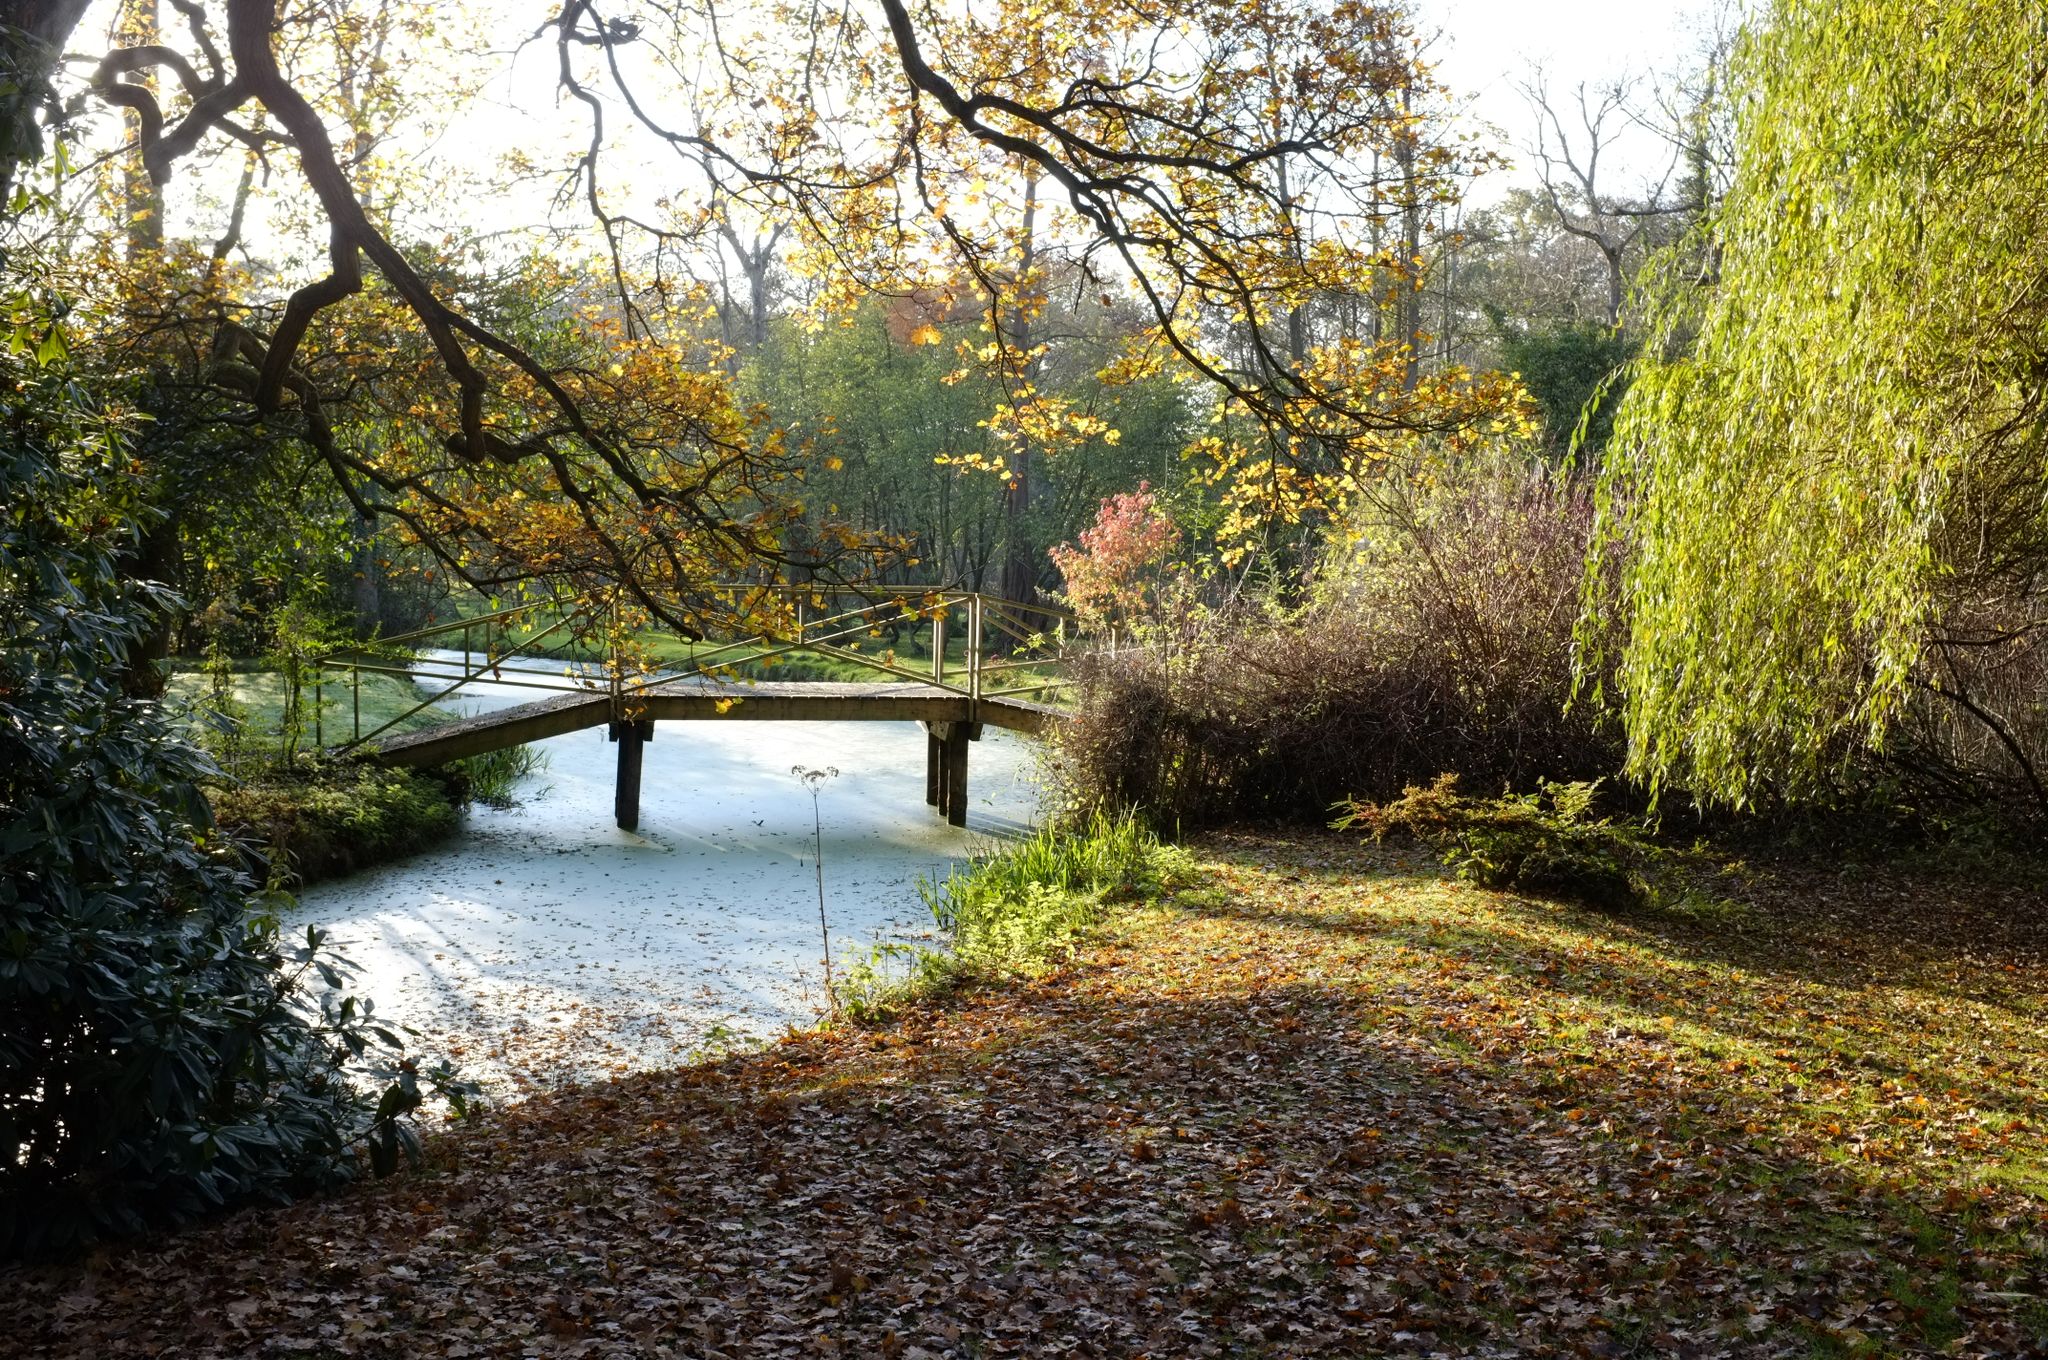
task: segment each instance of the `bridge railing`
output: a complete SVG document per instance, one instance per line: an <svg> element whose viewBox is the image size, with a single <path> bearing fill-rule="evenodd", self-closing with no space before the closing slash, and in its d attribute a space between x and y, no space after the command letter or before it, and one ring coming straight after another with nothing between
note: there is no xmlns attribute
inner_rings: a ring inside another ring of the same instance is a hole
<svg viewBox="0 0 2048 1360"><path fill-rule="evenodd" d="M345 752L401 727L411 719L479 682L545 692L608 695L618 718L632 717L638 697L656 686L690 681L746 683L788 658L808 654L957 694L969 700L1021 699L1057 703L1066 684L1064 656L1081 638L1075 615L1054 606L1005 600L981 592L798 585L745 585L726 588L735 597L787 594L782 627L771 626L760 610L735 605L734 613L759 624L728 641L694 643L682 663L662 663L649 651L649 629L627 634L616 602L543 600L394 635L317 658L316 717L325 709L325 689L337 684L349 690L349 738L335 749ZM361 695L365 674L408 678L431 691L416 704L364 731ZM927 656L899 655L895 645L866 650L863 646L907 628L928 633Z"/></svg>

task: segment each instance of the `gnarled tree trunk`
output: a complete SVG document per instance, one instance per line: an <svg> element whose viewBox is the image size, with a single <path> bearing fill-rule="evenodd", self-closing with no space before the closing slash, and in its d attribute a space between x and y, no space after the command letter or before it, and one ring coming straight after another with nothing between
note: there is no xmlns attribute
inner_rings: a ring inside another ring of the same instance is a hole
<svg viewBox="0 0 2048 1360"><path fill-rule="evenodd" d="M41 112L56 109L52 81L62 49L89 6L89 0L0 0L0 87L8 91L0 96L0 213L11 199L14 180L22 167L40 157L43 147Z"/></svg>

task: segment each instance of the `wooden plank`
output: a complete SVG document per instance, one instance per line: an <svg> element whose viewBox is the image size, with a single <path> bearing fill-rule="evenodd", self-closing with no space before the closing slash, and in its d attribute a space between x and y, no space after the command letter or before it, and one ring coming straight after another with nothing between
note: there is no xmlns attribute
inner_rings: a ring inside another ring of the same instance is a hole
<svg viewBox="0 0 2048 1360"><path fill-rule="evenodd" d="M372 747L366 744L364 754L382 765L426 767L606 724L610 717L610 700L603 694L571 693L383 739Z"/></svg>

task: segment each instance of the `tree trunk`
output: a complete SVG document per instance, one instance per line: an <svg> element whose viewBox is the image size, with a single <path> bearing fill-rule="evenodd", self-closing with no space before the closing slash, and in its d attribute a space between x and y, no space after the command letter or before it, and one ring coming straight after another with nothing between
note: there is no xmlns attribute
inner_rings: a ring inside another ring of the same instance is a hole
<svg viewBox="0 0 2048 1360"><path fill-rule="evenodd" d="M38 160L43 150L43 133L39 113L56 105L53 79L61 52L89 6L89 0L0 0L0 91L0 158L0 215L12 198L14 180L22 168Z"/></svg>
<svg viewBox="0 0 2048 1360"><path fill-rule="evenodd" d="M351 530L351 597L355 635L362 640L376 635L382 624L381 573L375 537L376 527L368 518L357 514L353 520Z"/></svg>
<svg viewBox="0 0 2048 1360"><path fill-rule="evenodd" d="M356 172L355 197L367 216L375 209L366 169L378 140L365 105L390 32L388 6L376 14L377 33L365 70L352 59L342 61L338 76L342 104L350 130L352 165ZM377 541L378 526L374 517L356 509L350 519L350 599L355 637L364 640L375 636L382 628L381 563Z"/></svg>
<svg viewBox="0 0 2048 1360"><path fill-rule="evenodd" d="M1305 367L1308 349L1308 325L1307 304L1303 303L1290 308L1287 314L1287 344L1289 361L1295 371L1299 372ZM1292 193L1287 158L1281 156L1276 158L1277 183L1281 200L1285 205L1285 220L1290 231L1295 228ZM1293 243L1294 261L1297 268L1305 267L1302 243L1297 235Z"/></svg>
<svg viewBox="0 0 2048 1360"><path fill-rule="evenodd" d="M757 353L766 346L768 321L768 272L773 259L771 246L761 246L745 260L749 291L751 349Z"/></svg>
<svg viewBox="0 0 2048 1360"><path fill-rule="evenodd" d="M141 153L141 118L133 109L123 109L123 121L132 145L122 164L122 176L128 259L131 265L162 251L164 206L161 190L144 166ZM153 46L160 41L159 5L156 0L123 0L117 22L117 45L123 48ZM140 75L142 85L154 99L159 93L154 68L146 68Z"/></svg>
<svg viewBox="0 0 2048 1360"><path fill-rule="evenodd" d="M1415 132L1410 128L1403 130L1398 143L1398 164L1401 172L1403 192L1403 223L1402 242L1404 254L1397 319L1400 342L1406 346L1406 357L1403 369L1403 389L1413 391L1419 378L1422 311L1422 297L1419 279L1411 279L1407 274L1421 254L1422 189L1417 176L1416 158L1417 146ZM1413 85L1402 91L1404 115L1412 113Z"/></svg>
<svg viewBox="0 0 2048 1360"><path fill-rule="evenodd" d="M1623 247L1602 241L1600 247L1607 266L1608 284L1607 323L1610 328L1618 328L1625 294L1625 276L1623 268Z"/></svg>
<svg viewBox="0 0 2048 1360"><path fill-rule="evenodd" d="M168 659L178 619L176 610L138 600L134 610L139 629L122 673L122 689L133 698L161 698L168 682L163 663ZM126 575L130 581L169 586L178 583L182 558L178 525L174 517L166 513L140 539Z"/></svg>

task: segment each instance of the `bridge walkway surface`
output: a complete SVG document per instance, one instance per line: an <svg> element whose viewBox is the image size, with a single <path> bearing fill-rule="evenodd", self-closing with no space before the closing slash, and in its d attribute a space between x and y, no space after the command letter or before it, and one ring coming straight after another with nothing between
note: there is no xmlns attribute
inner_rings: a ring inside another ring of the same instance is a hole
<svg viewBox="0 0 2048 1360"><path fill-rule="evenodd" d="M402 719L354 739L336 751L388 766L429 767L600 726L619 747L615 811L621 828L637 827L643 751L659 721L911 721L927 729L926 801L958 826L967 820L968 743L979 739L985 724L1036 736L1060 720L1061 709L1038 698L1062 683L1047 676L1058 655L1045 655L1046 618L1058 623L1062 648L1069 615L1039 606L1021 607L971 594L933 593L920 602L918 617L932 619L932 677L930 681L835 645L855 628L869 628L879 606L871 603L798 629L794 640L749 637L749 659L806 651L860 663L902 678L872 681L750 681L705 671L727 667L716 659L690 674L628 676L618 661L599 671L543 670L517 664L539 634L502 648L471 649L471 630L510 621L521 611L463 621L388 641L415 644L434 635L462 633L462 660L395 667L345 653L322 659L323 666L346 673L359 692L363 672L408 675L425 684L454 681L418 706L422 710L478 681L551 691L546 697L409 731L393 729ZM948 676L947 615L965 614L965 650L957 681ZM1008 650L998 653L983 646L985 628Z"/></svg>

